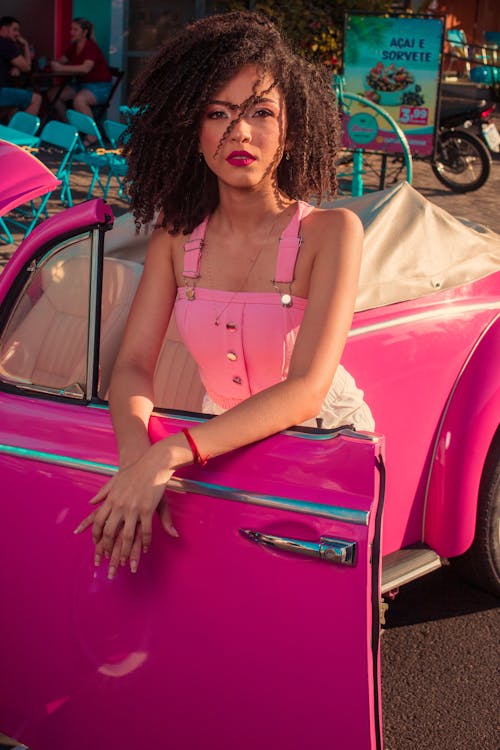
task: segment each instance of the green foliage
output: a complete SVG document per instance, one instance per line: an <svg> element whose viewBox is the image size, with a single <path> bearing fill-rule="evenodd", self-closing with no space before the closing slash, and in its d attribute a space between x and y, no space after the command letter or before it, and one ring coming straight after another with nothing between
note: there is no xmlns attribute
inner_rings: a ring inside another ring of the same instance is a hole
<svg viewBox="0 0 500 750"><path fill-rule="evenodd" d="M234 10L251 9L261 12L277 23L297 51L307 59L324 65L335 73L342 65L342 45L344 18L344 12L352 10L374 12L389 12L392 3L388 0L251 0L221 0L218 4L219 10Z"/></svg>

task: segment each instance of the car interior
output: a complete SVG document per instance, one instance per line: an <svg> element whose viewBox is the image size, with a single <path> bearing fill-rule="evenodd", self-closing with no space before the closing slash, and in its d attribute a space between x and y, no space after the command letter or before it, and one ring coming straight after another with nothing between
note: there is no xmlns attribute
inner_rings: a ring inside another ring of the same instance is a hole
<svg viewBox="0 0 500 750"><path fill-rule="evenodd" d="M0 345L0 377L6 383L51 390L56 389L71 395L84 395L87 375L87 350L90 289L90 234L62 247L30 275L29 280L13 312ZM111 373L123 334L129 309L142 272L142 262L122 258L105 256L103 270L98 395L107 401ZM198 374L197 366L181 340L174 320L172 320L159 356L154 381L155 406L200 412L204 390Z"/></svg>

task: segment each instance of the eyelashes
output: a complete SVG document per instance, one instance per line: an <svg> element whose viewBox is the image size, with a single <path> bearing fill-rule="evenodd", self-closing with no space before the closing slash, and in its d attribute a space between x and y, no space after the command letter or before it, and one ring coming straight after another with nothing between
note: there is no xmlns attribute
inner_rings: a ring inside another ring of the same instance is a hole
<svg viewBox="0 0 500 750"><path fill-rule="evenodd" d="M208 111L205 118L212 120L228 119L232 116L224 110ZM268 109L259 108L253 112L250 116L254 118L260 118L275 117L275 113Z"/></svg>

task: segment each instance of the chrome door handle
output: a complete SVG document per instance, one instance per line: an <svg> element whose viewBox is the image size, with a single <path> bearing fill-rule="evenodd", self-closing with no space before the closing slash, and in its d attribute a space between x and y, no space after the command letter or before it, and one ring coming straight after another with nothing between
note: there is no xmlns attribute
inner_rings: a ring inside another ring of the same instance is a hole
<svg viewBox="0 0 500 750"><path fill-rule="evenodd" d="M356 551L356 542L350 542L328 537L321 537L319 543L272 535L248 529L239 529L242 536L247 539L261 545L282 551L289 552L312 557L336 564L351 566L355 565Z"/></svg>

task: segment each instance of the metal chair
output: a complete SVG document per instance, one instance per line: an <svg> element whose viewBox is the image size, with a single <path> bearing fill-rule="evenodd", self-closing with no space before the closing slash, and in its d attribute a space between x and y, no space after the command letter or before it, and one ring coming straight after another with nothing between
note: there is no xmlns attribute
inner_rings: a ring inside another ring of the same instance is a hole
<svg viewBox="0 0 500 750"><path fill-rule="evenodd" d="M87 193L87 200L91 197L96 184L97 184L105 195L105 186L102 181L100 175L101 169L107 169L109 166L109 160L106 155L101 152L105 151L105 145L100 131L94 119L89 116L72 109L68 109L66 114L68 121L73 127L77 129L79 136L77 148L73 153L71 164L80 163L84 164L90 169L92 176L90 184ZM83 140L79 137L82 135L91 137L96 140L91 147L86 147ZM95 148L99 149L97 152Z"/></svg>
<svg viewBox="0 0 500 750"><path fill-rule="evenodd" d="M121 154L120 150L126 140L128 126L119 122L107 119L103 124L103 130L113 150L108 151L109 165L108 179L106 184L105 197L106 198L110 188L113 177L118 185L118 196L128 198L124 192L125 186L125 177L127 173L127 163Z"/></svg>
<svg viewBox="0 0 500 750"><path fill-rule="evenodd" d="M115 149L121 147L125 141L125 134L128 127L126 124L107 119L103 124L103 129L105 134L111 145Z"/></svg>
<svg viewBox="0 0 500 750"><path fill-rule="evenodd" d="M22 111L16 111L9 122L7 126L28 134L29 135L35 136L39 129L41 124L40 119L38 116Z"/></svg>
<svg viewBox="0 0 500 750"><path fill-rule="evenodd" d="M116 91L122 80L125 72L116 67L109 67L112 77L112 86L106 100L103 104L92 107L95 119L98 123L104 118Z"/></svg>
<svg viewBox="0 0 500 750"><path fill-rule="evenodd" d="M69 207L73 205L70 183L71 159L78 142L78 133L74 127L68 124L57 121L49 121L43 128L39 137L38 158L43 161L44 152L51 155L57 154L61 159L55 176L60 182L60 199L63 204ZM40 204L37 209L33 201L31 203L31 210L26 214L31 220L25 232L24 237L29 235L42 215L47 216L46 207L49 199L55 191L50 191L42 197ZM25 229L26 224L8 216L7 221Z"/></svg>
<svg viewBox="0 0 500 750"><path fill-rule="evenodd" d="M496 44L476 44L468 42L464 30L456 28L447 30L446 39L449 51L444 54L448 62L448 66L445 75L453 71L454 66L458 63L458 75L463 72L471 81L497 83L498 48ZM491 77L491 81L485 80Z"/></svg>

